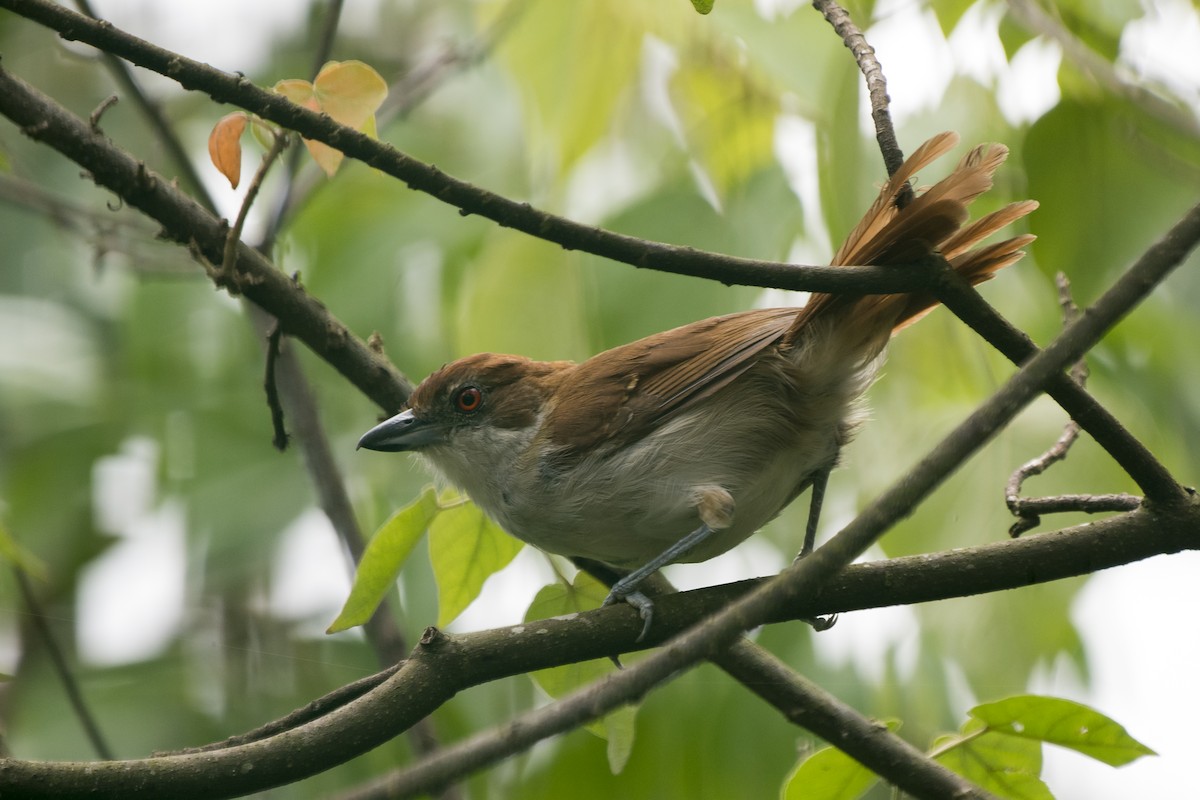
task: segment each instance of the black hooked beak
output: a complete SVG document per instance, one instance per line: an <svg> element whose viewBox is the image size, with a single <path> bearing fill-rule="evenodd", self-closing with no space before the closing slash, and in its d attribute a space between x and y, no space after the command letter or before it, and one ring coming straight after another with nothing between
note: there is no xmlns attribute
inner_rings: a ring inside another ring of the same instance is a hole
<svg viewBox="0 0 1200 800"><path fill-rule="evenodd" d="M377 425L368 431L360 438L357 447L386 452L412 451L445 441L442 425L421 420L416 417L411 409L407 409Z"/></svg>

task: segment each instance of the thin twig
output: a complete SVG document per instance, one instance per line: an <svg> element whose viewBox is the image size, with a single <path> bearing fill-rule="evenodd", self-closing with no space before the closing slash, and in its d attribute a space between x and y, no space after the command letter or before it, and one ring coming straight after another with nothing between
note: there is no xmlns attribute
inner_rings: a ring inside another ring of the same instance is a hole
<svg viewBox="0 0 1200 800"><path fill-rule="evenodd" d="M1188 494L1150 450L1124 427L1112 414L1081 386L1064 373L1051 378L1045 390L1121 467L1138 485L1148 498L1170 504L1183 500ZM940 280L935 291L938 300L974 331L1016 365L1023 365L1040 351L1030 338L1001 315L967 282L942 260Z"/></svg>
<svg viewBox="0 0 1200 800"><path fill-rule="evenodd" d="M289 437L284 425L284 412L280 400L275 374L275 367L280 351L280 342L282 331L277 319L273 324L267 338L267 347L265 361L264 387L271 416L273 431L272 445L281 452L285 451L288 445Z"/></svg>
<svg viewBox="0 0 1200 800"><path fill-rule="evenodd" d="M264 740L288 730L292 730L319 719L362 697L378 687L402 667L401 661L381 671L344 685L292 712L285 716L253 730L216 742L197 747L154 753L155 758L201 753L213 752Z"/></svg>
<svg viewBox="0 0 1200 800"><path fill-rule="evenodd" d="M1036 498L1021 498L1020 493L1024 482L1027 478L1044 473L1052 465L1066 459L1070 449L1079 436L1080 428L1075 420L1069 419L1057 441L1041 455L1027 462L1013 472L1006 486L1005 497L1008 508L1017 519L1009 529L1010 536L1017 537L1041 524L1041 514L1075 511L1090 513L1133 510L1140 505L1141 498L1126 494L1084 495L1075 494ZM1077 319L1080 312L1071 295L1069 279L1061 272L1056 274L1056 283L1065 326ZM1085 358L1081 358L1071 367L1070 374L1073 381L1082 388L1086 385L1089 372Z"/></svg>
<svg viewBox="0 0 1200 800"><path fill-rule="evenodd" d="M256 171L240 206L234 225L227 231L221 264L212 275L215 283L228 289L233 293L241 293L242 288L237 271L238 250L244 225L250 209L256 199L266 175L275 161L288 145L290 139L285 132L276 132L271 147L264 155Z"/></svg>
<svg viewBox="0 0 1200 800"><path fill-rule="evenodd" d="M210 210L216 209L213 201L179 138L158 104L151 100L124 61L103 48L99 48L105 64L116 80L125 90L149 121L157 136L166 149L172 161L192 191L202 204ZM97 18L89 0L76 0L76 5L82 13L92 18Z"/></svg>
<svg viewBox="0 0 1200 800"><path fill-rule="evenodd" d="M820 12L842 39L844 44L852 53L864 77L868 90L877 140L889 176L894 174L903 163L904 157L898 141L890 115L886 79L873 49L846 10L833 0L814 0L813 5ZM904 208L913 198L913 189L907 184L896 198L897 207Z"/></svg>
<svg viewBox="0 0 1200 800"><path fill-rule="evenodd" d="M25 573L20 567L14 566L13 573L24 602L29 612L29 618L49 656L55 672L58 676L73 712L80 723L89 742L99 758L111 762L115 757L86 701L66 656L46 620L45 612Z"/></svg>
<svg viewBox="0 0 1200 800"><path fill-rule="evenodd" d="M93 132L98 134L102 133L99 124L100 119L108 109L117 104L119 98L115 94L109 96L94 109L89 116L89 126Z"/></svg>

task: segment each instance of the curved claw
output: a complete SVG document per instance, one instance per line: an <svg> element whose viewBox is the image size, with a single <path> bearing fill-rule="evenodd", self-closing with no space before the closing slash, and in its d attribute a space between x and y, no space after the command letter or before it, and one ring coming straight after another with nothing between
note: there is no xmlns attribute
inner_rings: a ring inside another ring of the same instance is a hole
<svg viewBox="0 0 1200 800"><path fill-rule="evenodd" d="M640 642L646 637L652 624L654 603L648 596L639 591L631 591L627 593L620 592L616 585L603 602L602 606L607 606L624 601L637 610L643 621L643 627L635 641Z"/></svg>
<svg viewBox="0 0 1200 800"><path fill-rule="evenodd" d="M821 632L832 628L838 619L838 614L832 614L823 617L819 616L811 618L802 618L802 621L808 624L817 632Z"/></svg>

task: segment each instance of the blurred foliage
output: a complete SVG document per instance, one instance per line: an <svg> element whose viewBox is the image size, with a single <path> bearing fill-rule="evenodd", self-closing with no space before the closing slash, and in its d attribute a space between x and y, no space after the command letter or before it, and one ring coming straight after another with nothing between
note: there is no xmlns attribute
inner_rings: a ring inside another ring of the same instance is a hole
<svg viewBox="0 0 1200 800"><path fill-rule="evenodd" d="M182 251L153 243L153 231L79 175L75 165L0 125L0 181L28 187L0 205L0 517L15 546L46 568L34 585L113 747L123 758L211 741L257 726L378 667L358 634L324 635L349 586L316 607L281 593L297 524L316 503L300 456L275 452L262 387L263 351L238 303L216 291ZM379 2L348 20L331 57L371 63L390 83L401 116L380 115L381 139L489 190L632 235L756 258L825 257L869 204L884 173L867 125L858 69L824 21L804 5L723 0L703 17L687 2ZM307 195L284 230L276 261L362 337L378 330L393 362L415 379L454 357L483 349L574 359L687 321L783 299L781 295L639 270L548 245L446 207L354 162ZM1007 143L1014 152L986 206L1028 196L1039 198L1032 255L983 289L988 300L1043 344L1061 325L1050 276L1064 270L1087 303L1196 199L1200 162L1196 138L1157 120L1064 61L1058 73L1061 98L1028 119L1007 117L997 100L998 77L961 70L938 101L897 121L906 150L937 129ZM922 745L956 726L973 700L1025 692L1033 675L1064 657L1087 675L1087 658L1068 611L1083 579L912 608L913 640L883 640L873 661L835 655L802 624L771 626L757 639L812 679L871 716L903 719L903 734ZM771 797L814 741L707 665L645 698L624 770L611 773L606 741L579 730L466 782L471 797ZM830 485L824 529L835 530L1011 374L1012 367L945 312L900 336L870 397L873 415ZM1181 477L1200 472L1199 356L1194 351L1200 278L1185 268L1092 354L1092 390ZM1064 416L1045 400L1033 406L880 543L887 556L997 541L1010 523L1001 498L1008 474L1055 439ZM6 744L17 756L92 758L7 572L0 572L0 671L16 677L0 687ZM378 412L326 366L302 352L362 527L370 532L420 493L429 476L406 460L354 453L354 443ZM4 65L84 117L116 88L93 54L21 19L0 15ZM80 631L86 607L152 582L163 564L127 561L118 581L111 578L115 554L161 532L149 524L166 508L182 508L184 581L179 600L149 597L124 618L106 619L101 652ZM237 30L239 56L184 52L245 73L260 86L306 73L325 4L296 5L279 26ZM433 716L447 742L501 722L543 700L527 677L470 689ZM206 132L229 111L160 79L149 79L230 218L238 198L203 161ZM1144 14L1140 3L1061 2L1059 21L1106 58L1122 61L1122 31ZM1085 436L1066 465L1030 483L1036 493L1134 491L1130 481ZM393 592L409 642L437 618L437 586L421 545ZM318 797L411 759L402 740L271 797ZM131 101L105 112L104 132L157 171L177 174ZM515 623L553 571L518 557L512 597L485 594L485 624ZM806 503L796 504L756 540L782 567L797 545ZM1011 56L1035 34L996 14L984 14L987 45ZM928 2L945 37L978 6L968 0ZM428 97L397 97L398 80L434 63ZM280 195L272 178L247 229L260 231ZM47 214L30 203L44 194L69 200L81 213ZM155 40L155 28L112 6L113 22ZM813 134L799 161L783 119ZM316 574L349 575L343 563L308 554ZM849 4L868 35L873 3ZM917 90L892 79L893 98ZM831 634L857 626L852 613Z"/></svg>

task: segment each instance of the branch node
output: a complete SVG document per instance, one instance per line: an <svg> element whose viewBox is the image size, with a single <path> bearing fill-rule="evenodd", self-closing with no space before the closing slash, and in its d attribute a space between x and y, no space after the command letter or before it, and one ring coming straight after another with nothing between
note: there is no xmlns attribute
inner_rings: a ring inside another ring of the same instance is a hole
<svg viewBox="0 0 1200 800"><path fill-rule="evenodd" d="M107 110L118 103L119 99L116 94L112 94L99 104L91 113L88 118L89 126L92 132L97 135L102 135L103 133L99 125L100 119Z"/></svg>
<svg viewBox="0 0 1200 800"><path fill-rule="evenodd" d="M367 345L370 350L377 355L381 356L385 356L385 350L383 336L377 331L372 331L367 340Z"/></svg>

